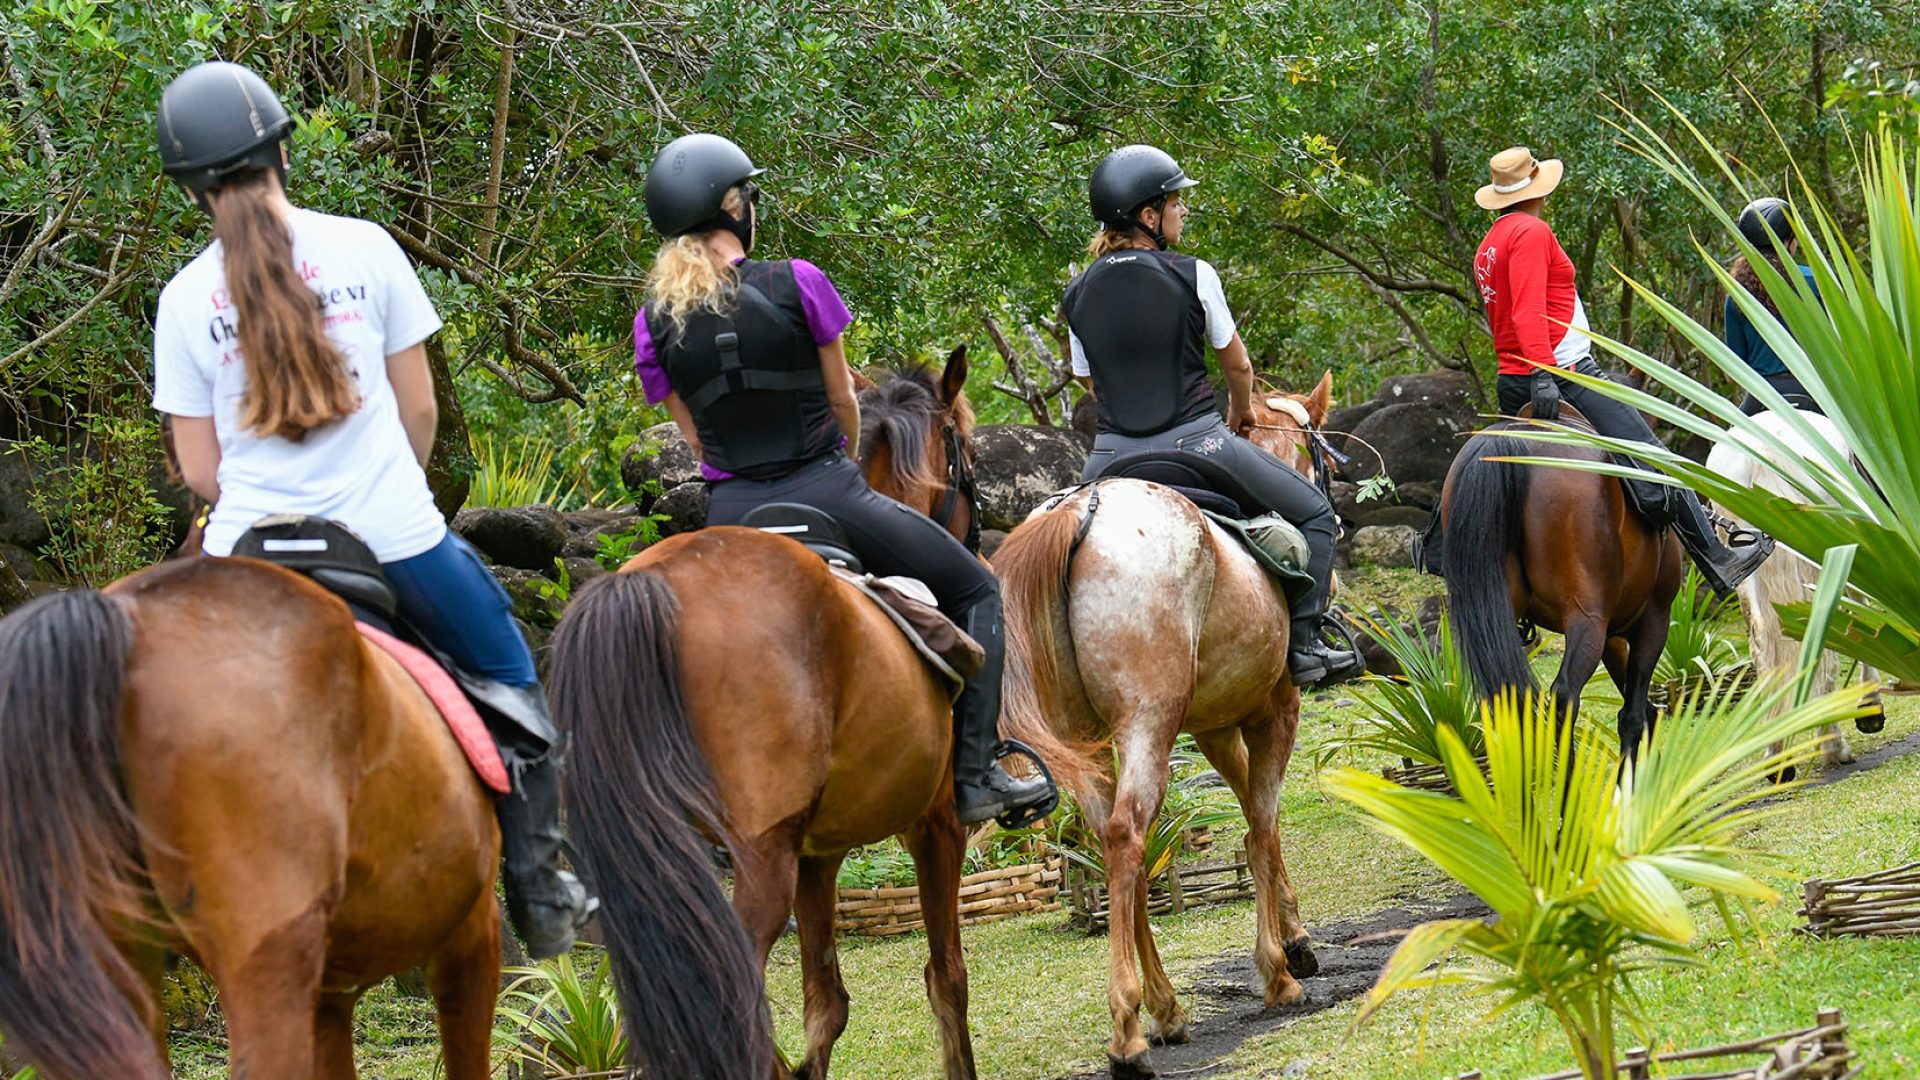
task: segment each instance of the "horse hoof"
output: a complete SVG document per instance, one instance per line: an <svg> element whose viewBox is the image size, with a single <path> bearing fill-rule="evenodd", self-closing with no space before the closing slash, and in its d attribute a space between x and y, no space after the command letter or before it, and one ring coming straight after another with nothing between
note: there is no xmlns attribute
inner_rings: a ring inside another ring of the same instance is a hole
<svg viewBox="0 0 1920 1080"><path fill-rule="evenodd" d="M1307 935L1303 934L1284 943L1283 948L1288 967L1288 973L1297 979L1310 978L1319 972L1319 962L1312 947L1311 938Z"/></svg>
<svg viewBox="0 0 1920 1080"><path fill-rule="evenodd" d="M1151 1045L1170 1046L1187 1044L1191 1039L1190 1025L1186 1021L1182 1021L1163 1032L1157 1031L1149 1035L1149 1041Z"/></svg>
<svg viewBox="0 0 1920 1080"><path fill-rule="evenodd" d="M1793 782L1797 775L1797 767L1789 766L1772 775L1773 782L1778 785L1784 785Z"/></svg>
<svg viewBox="0 0 1920 1080"><path fill-rule="evenodd" d="M810 1060L801 1063L791 1071L791 1080L814 1080L815 1074Z"/></svg>
<svg viewBox="0 0 1920 1080"><path fill-rule="evenodd" d="M1158 1075L1150 1064L1148 1053L1144 1051L1137 1054L1122 1058L1109 1053L1111 1080L1151 1080Z"/></svg>
<svg viewBox="0 0 1920 1080"><path fill-rule="evenodd" d="M1880 732L1884 728L1886 721L1884 708L1876 703L1870 712L1865 713L1856 718L1855 723L1857 731L1866 734L1872 734Z"/></svg>
<svg viewBox="0 0 1920 1080"><path fill-rule="evenodd" d="M1270 987L1266 995L1265 1003L1268 1008L1293 1006L1304 1002L1307 997L1305 988L1297 981L1288 976L1278 988Z"/></svg>

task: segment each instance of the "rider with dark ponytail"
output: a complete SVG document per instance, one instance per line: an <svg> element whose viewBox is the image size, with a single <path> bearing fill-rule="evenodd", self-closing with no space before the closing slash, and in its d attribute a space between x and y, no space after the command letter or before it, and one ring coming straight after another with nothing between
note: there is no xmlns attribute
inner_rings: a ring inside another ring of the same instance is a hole
<svg viewBox="0 0 1920 1080"><path fill-rule="evenodd" d="M658 154L644 184L649 219L665 238L648 279L645 303L635 322L636 366L649 402L666 404L711 484L708 524L735 524L763 503L790 502L813 506L837 520L868 571L919 578L933 591L942 610L986 648L986 664L967 681L956 703L955 790L962 822L1019 816L1056 798L1044 777L1012 778L995 762L1004 647L999 586L991 572L944 529L922 514L871 490L850 455L859 430L859 413L841 336L852 317L826 275L806 260L752 260L758 190L750 181L761 173L738 146L721 136L697 133L673 141Z"/></svg>
<svg viewBox="0 0 1920 1080"><path fill-rule="evenodd" d="M1730 295L1724 304L1724 335L1727 345L1796 408L1818 412L1820 408ZM1758 250L1775 271L1791 284L1797 272L1817 299L1818 291L1811 268L1796 264L1791 272L1774 243L1777 236L1789 256L1794 253L1797 241L1788 219L1788 205L1778 197L1759 198L1744 208L1736 223L1743 237ZM1759 301L1776 322L1785 323L1752 262L1743 254L1734 259L1730 269L1733 279ZM1740 409L1749 416L1764 411L1766 406L1751 393L1743 398Z"/></svg>
<svg viewBox="0 0 1920 1080"><path fill-rule="evenodd" d="M293 124L275 94L254 72L233 63L211 62L190 69L170 83L161 100L156 130L164 169L213 220L214 242L174 276L161 293L155 323L155 408L169 415L183 478L213 506L203 539L206 554L229 556L261 518L289 513L329 519L354 532L371 549L397 594L400 616L461 667L509 688L487 711L516 788L498 801L508 914L532 956L566 952L594 905L577 879L557 867L560 751L526 643L512 620L509 599L469 546L448 530L431 497L423 467L434 437L438 414L423 342L442 325L401 249L379 224L296 208L286 197L283 141Z"/></svg>
<svg viewBox="0 0 1920 1080"><path fill-rule="evenodd" d="M1090 481L1128 454L1179 449L1214 459L1271 510L1299 527L1307 541L1313 586L1294 601L1288 664L1297 685L1331 684L1359 675L1365 667L1357 652L1329 647L1321 632L1329 601L1337 519L1327 499L1309 478L1241 436L1252 427L1253 370L1228 307L1217 271L1205 261L1168 250L1179 242L1188 210L1180 193L1196 184L1169 155L1151 146L1134 145L1111 152L1096 168L1090 182L1090 209L1101 227L1090 247L1093 263L1068 286L1061 305L1070 326L1071 369L1095 398L1098 434L1083 477ZM1221 422L1205 362L1209 347L1216 354L1228 388L1228 416Z"/></svg>

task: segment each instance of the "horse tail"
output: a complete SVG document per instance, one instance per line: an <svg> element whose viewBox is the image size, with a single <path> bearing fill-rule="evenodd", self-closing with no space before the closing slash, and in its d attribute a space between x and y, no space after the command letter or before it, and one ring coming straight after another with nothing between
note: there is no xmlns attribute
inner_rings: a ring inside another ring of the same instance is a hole
<svg viewBox="0 0 1920 1080"><path fill-rule="evenodd" d="M1098 757L1106 743L1071 743L1055 729L1049 718L1068 715L1063 705L1082 693L1071 664L1073 645L1067 618L1066 583L1081 522L1080 514L1064 507L1038 515L1021 524L1000 544L991 561L1002 583L1007 652L1002 688L1001 733L1032 745L1062 786L1080 792L1099 774Z"/></svg>
<svg viewBox="0 0 1920 1080"><path fill-rule="evenodd" d="M1530 446L1512 435L1482 434L1467 444L1457 465L1446 520L1443 567L1454 634L1469 670L1481 693L1490 698L1504 691L1528 692L1537 688L1514 613L1506 565L1519 542L1520 504L1526 493L1526 478L1517 464L1484 460L1490 457L1525 456Z"/></svg>
<svg viewBox="0 0 1920 1080"><path fill-rule="evenodd" d="M566 806L582 869L597 887L603 906L600 917L629 1031L629 1063L645 1076L757 1078L772 1075L774 1047L760 964L716 877L711 845L729 835L727 814L712 771L694 739L679 654L679 603L668 581L643 569L598 578L576 593L554 635L549 689L557 722L572 740Z"/></svg>
<svg viewBox="0 0 1920 1080"><path fill-rule="evenodd" d="M123 784L118 726L133 637L132 621L116 601L94 590L47 594L0 621L0 1023L8 1052L36 1065L51 1080L104 1077L165 1079L148 1023L153 1005L139 975L117 949L107 927L139 922L144 916L138 823Z"/></svg>

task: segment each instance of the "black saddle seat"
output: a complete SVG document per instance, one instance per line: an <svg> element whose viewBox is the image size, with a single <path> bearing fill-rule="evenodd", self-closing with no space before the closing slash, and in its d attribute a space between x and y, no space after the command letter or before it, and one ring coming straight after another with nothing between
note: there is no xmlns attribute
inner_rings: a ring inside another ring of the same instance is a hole
<svg viewBox="0 0 1920 1080"><path fill-rule="evenodd" d="M1186 450L1141 452L1119 458L1101 474L1101 478L1122 477L1150 481L1172 488L1204 510L1243 520L1265 513L1265 505L1234 474L1211 459Z"/></svg>
<svg viewBox="0 0 1920 1080"><path fill-rule="evenodd" d="M788 502L762 504L749 512L739 521L742 526L787 536L801 543L830 563L838 563L855 573L864 572L860 559L852 550L844 529L835 519L820 509L804 504Z"/></svg>
<svg viewBox="0 0 1920 1080"><path fill-rule="evenodd" d="M394 627L399 600L372 551L357 535L336 521L296 514L281 514L260 519L236 542L232 555L261 559L298 571L340 597L360 616L370 616L385 629Z"/></svg>

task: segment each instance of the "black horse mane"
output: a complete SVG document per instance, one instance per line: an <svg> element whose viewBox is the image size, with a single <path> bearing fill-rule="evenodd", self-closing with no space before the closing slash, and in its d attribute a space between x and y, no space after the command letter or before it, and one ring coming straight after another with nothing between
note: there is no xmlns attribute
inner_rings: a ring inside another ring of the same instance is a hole
<svg viewBox="0 0 1920 1080"><path fill-rule="evenodd" d="M903 490L938 482L931 476L927 450L930 435L944 413L935 372L925 363L911 361L883 369L881 378L860 393L861 423L860 446L864 454L881 445L890 449L890 479ZM963 440L970 423L962 427ZM969 408L964 417L971 420Z"/></svg>

